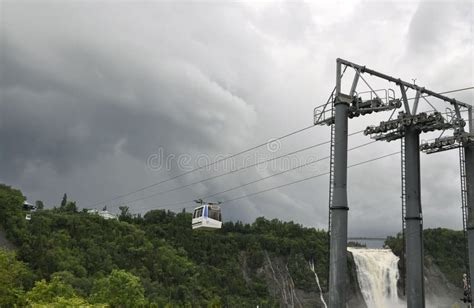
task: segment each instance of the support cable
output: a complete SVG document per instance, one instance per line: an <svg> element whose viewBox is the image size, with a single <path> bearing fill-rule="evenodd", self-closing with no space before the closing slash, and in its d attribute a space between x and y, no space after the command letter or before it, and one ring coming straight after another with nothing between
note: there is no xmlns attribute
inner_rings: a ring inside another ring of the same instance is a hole
<svg viewBox="0 0 474 308"><path fill-rule="evenodd" d="M325 145L330 143L332 141L326 141L321 143L316 144L294 151L280 156L261 161L245 166L243 166L234 170L214 176L209 177L204 179L187 184L181 186L158 192L142 197L126 201L127 204L133 203L144 200L171 192L179 190L222 177L253 167L273 161L295 154L314 148ZM364 132L361 130L350 134L347 136L351 136ZM305 166L301 165L299 166L283 172L287 172ZM310 163L310 164L329 158L326 157ZM370 144L373 142L365 144L366 145ZM202 199L209 197L211 196L207 196ZM274 177L279 174L275 174Z"/></svg>
<svg viewBox="0 0 474 308"><path fill-rule="evenodd" d="M284 184L272 187L259 191L234 198L221 201L221 204L229 203L238 200L264 193L270 191L292 185L323 176L327 175L331 172L320 173L315 175L291 182ZM400 154L400 151L395 152L380 156L364 161L352 164L347 167L350 168L370 163L379 160L395 155ZM157 207L160 209L171 208L177 205L191 204L194 203L194 200L185 201L160 205Z"/></svg>
<svg viewBox="0 0 474 308"><path fill-rule="evenodd" d="M320 162L324 160L326 160L330 158L330 156L326 156L317 160L299 165L283 171L252 181L232 188L216 193L203 197L202 199L206 199L218 195L241 188L268 179L294 170ZM350 151L364 147L374 143L378 141L372 141L370 142L351 148L347 150Z"/></svg>
<svg viewBox="0 0 474 308"><path fill-rule="evenodd" d="M235 198L222 201L222 203L228 203L245 198L247 198L253 196L270 191L281 188L299 183L329 174L329 172L327 172L305 178L295 181L284 184L260 191L245 195ZM385 158L395 155L399 154L400 152L399 151L391 153L368 160L353 164L348 166L348 168L350 168L358 166L365 164Z"/></svg>
<svg viewBox="0 0 474 308"><path fill-rule="evenodd" d="M169 178L134 190L124 194L120 195L98 202L92 204L88 207L95 207L102 204L124 198L128 196L148 189L162 184L203 169L217 164L224 161L259 148L263 146L269 144L266 142L241 151L223 158L217 160L208 164L194 168L188 171ZM310 125L284 135L279 137L271 140L274 141L281 140L294 135L302 132L314 127L314 125ZM474 89L474 85L470 87L468 87L437 93L440 94L445 94L458 92L468 90ZM420 96L423 98L431 95L424 95L426 96ZM347 67L346 65L344 72Z"/></svg>
<svg viewBox="0 0 474 308"><path fill-rule="evenodd" d="M122 198L136 193L159 185L176 179L181 177L214 165L240 155L251 151L261 147L268 144L270 142L265 142L252 147L241 151L223 158L217 160L208 164L194 168L193 169L164 180L145 186L124 194L105 200L94 203L88 207L95 207L102 204L120 199ZM314 127L314 124L309 126L305 127L276 138L274 138L270 141L273 142L278 141L302 132Z"/></svg>

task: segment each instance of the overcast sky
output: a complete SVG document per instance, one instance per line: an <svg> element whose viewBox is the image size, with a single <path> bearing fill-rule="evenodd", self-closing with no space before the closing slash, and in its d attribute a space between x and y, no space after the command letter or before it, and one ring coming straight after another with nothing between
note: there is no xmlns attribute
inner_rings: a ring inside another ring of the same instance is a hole
<svg viewBox="0 0 474 308"><path fill-rule="evenodd" d="M58 205L64 192L81 207L89 208L96 203L175 176L221 156L235 153L312 124L313 108L324 103L335 85L335 58L340 57L409 81L416 78L416 83L438 92L473 86L473 5L471 1L404 1L259 2L253 3L198 1L194 2L128 1L4 1L0 1L0 141L0 181L22 190L30 202L41 199L50 207ZM391 157L349 170L349 236L383 236L400 230L400 157ZM309 227L327 228L328 176L318 178L223 205L223 219L250 222L259 216L295 221ZM226 172L231 167L228 163L214 165L212 170L201 170L107 204L110 211L117 211L118 204L127 203L135 214L212 194L282 171L286 167L280 164L236 172L224 177L133 203L128 201ZM428 156L422 153L422 198L425 227L461 228L459 169L457 151ZM273 157L329 140L328 127L315 127L273 144L278 150L262 148L231 160L234 167ZM230 199L328 171L326 161L213 197L213 201ZM400 142L379 143L349 152L349 164L399 150ZM295 155L290 166L328 156L328 146L321 146ZM366 117L350 122L350 132L378 122L378 117ZM449 95L468 103L473 103L473 90ZM350 138L350 147L368 142L369 138L360 134ZM192 204L174 206L177 211Z"/></svg>

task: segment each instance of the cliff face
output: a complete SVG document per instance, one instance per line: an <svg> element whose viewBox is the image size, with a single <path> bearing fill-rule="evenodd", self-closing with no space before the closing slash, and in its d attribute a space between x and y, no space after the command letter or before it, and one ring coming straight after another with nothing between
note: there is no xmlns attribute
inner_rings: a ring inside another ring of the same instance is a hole
<svg viewBox="0 0 474 308"><path fill-rule="evenodd" d="M288 262L281 257L271 257L265 250L265 259L263 267L264 274L271 296L279 302L280 306L287 307L324 307L324 305L320 299L319 292L313 291L307 291L296 288L295 283L288 269Z"/></svg>
<svg viewBox="0 0 474 308"><path fill-rule="evenodd" d="M450 307L462 304L460 300L463 296L462 283L462 274L464 273L467 260L465 258L466 242L462 231L451 230L442 228L428 229L423 231L424 253L424 273L425 295L427 307ZM395 237L388 237L385 242L397 256L401 257L403 248L403 239L400 233ZM399 293L400 297L404 298L403 285L403 276L399 282ZM400 267L401 263L399 262L400 275L404 274L404 270Z"/></svg>
<svg viewBox="0 0 474 308"><path fill-rule="evenodd" d="M328 295L326 287L322 286L322 295L316 283L316 282L309 287L301 287L301 282L297 277L293 277L290 268L296 265L288 258L280 256L264 251L264 261L262 266L253 273L251 269L246 265L247 261L244 253L241 254L241 269L246 280L250 281L255 275L262 277L266 284L270 294L279 307L325 307L321 297L328 303ZM439 268L439 267L428 259L425 265L425 295L427 307L455 307L462 302L458 299L462 298L463 290L449 282L445 275ZM367 308L361 292L357 277L356 268L352 254L348 252L348 307L355 308ZM404 293L401 282L399 284L399 292L400 298L405 299ZM317 281L313 272L307 271L310 279ZM300 266L307 266L310 270L310 261L305 264L297 264Z"/></svg>
<svg viewBox="0 0 474 308"><path fill-rule="evenodd" d="M322 286L322 293L317 284L316 276L311 270L311 260L302 264L296 264L299 266L307 267L306 273L311 277L305 277L315 282L306 287L301 286L302 282L293 277L290 268L295 266L294 261L284 257L272 254L264 250L264 261L262 267L258 268L254 274L247 264L247 259L245 254L241 254L240 260L242 265L241 269L246 280L250 281L254 275L264 277L269 293L276 303L281 307L320 307L325 308L328 301L328 297L327 290ZM355 265L351 254L349 252L348 259L348 306L355 308L366 308L357 280ZM324 278L318 276L319 279Z"/></svg>
<svg viewBox="0 0 474 308"><path fill-rule="evenodd" d="M426 303L428 307L452 307L461 303L460 299L463 295L463 290L449 282L444 273L442 273L438 266L434 263L430 263L425 265L424 269L425 281L425 291ZM460 281L463 279L460 277Z"/></svg>
<svg viewBox="0 0 474 308"><path fill-rule="evenodd" d="M431 258L427 258L428 260L424 267L424 281L426 305L428 307L458 307L455 305L460 305L463 294L462 288L454 285L447 279L445 274L440 269L437 265L432 262ZM402 278L400 278L398 285L398 291L400 298L406 300L403 288ZM461 282L462 277L460 277Z"/></svg>

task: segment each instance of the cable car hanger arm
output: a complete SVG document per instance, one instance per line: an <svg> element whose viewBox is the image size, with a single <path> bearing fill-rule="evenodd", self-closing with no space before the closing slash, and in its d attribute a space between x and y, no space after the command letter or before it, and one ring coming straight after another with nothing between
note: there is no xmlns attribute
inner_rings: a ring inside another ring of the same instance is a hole
<svg viewBox="0 0 474 308"><path fill-rule="evenodd" d="M346 66L349 66L362 73L367 72L367 73L389 81L394 83L400 86L404 86L420 92L420 94L426 94L448 102L455 106L458 105L467 108L473 107L471 105L456 100L432 91L427 89L423 87L420 87L412 83L404 81L399 78L395 78L393 77L376 71L365 67L340 58L336 61Z"/></svg>

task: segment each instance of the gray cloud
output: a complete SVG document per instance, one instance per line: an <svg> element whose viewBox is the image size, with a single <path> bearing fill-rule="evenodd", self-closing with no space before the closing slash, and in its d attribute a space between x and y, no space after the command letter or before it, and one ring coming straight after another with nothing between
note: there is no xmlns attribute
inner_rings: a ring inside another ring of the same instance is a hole
<svg viewBox="0 0 474 308"><path fill-rule="evenodd" d="M146 167L147 157L163 147L165 155L186 154L193 158L206 153L211 159L219 155L233 153L310 124L313 107L324 103L334 84L335 58L342 57L406 79L415 78L437 91L472 85L472 42L472 8L465 3L431 2L410 3L361 1L350 3L266 3L259 5L228 3L161 3L23 2L3 1L2 6L0 92L0 181L20 187L31 200L42 199L53 206L65 191L83 207L181 173L174 163L172 170L153 171ZM394 157L349 171L350 231L353 235L383 235L399 231L400 224L399 159ZM234 202L224 207L225 218L251 221L260 214L322 228L327 224L327 176ZM456 152L423 157L423 198L426 225L460 228L459 191ZM246 170L233 175L132 204L133 210L139 212L217 192L277 172L269 168ZM321 162L317 167L301 169L219 196L222 201L327 171L327 162ZM278 155L329 139L328 128L315 128L284 141ZM357 162L398 150L399 144L378 143L350 153L350 161ZM125 201L202 179L217 173L203 170L129 197ZM386 118L386 114L351 121L351 132ZM326 146L297 155L302 161L311 155L323 158L329 152ZM368 142L368 137L355 136L350 139L352 145ZM472 92L452 95L467 102L472 102ZM256 152L268 156L264 148ZM109 202L115 209L119 202Z"/></svg>
<svg viewBox="0 0 474 308"><path fill-rule="evenodd" d="M94 44L90 41L98 40L102 35L113 43L117 42L101 33L91 33L84 39L48 41L47 45L21 46L35 30L19 24L25 20L6 14L7 20L3 49L4 73L2 77L3 92L2 123L2 138L6 143L6 150L3 154L4 161L14 161L10 175L17 174L22 164L29 160L50 164L58 171L69 171L69 168L80 167L81 162L88 163L99 155L111 151L119 144L129 153L143 160L155 145L165 144L169 151L184 151L220 148L219 138L226 138L226 144L239 143L255 119L253 108L241 98L223 87L204 71L184 58L176 57L168 59L136 59L140 52L135 53L132 46L122 47L120 54L114 54L114 46ZM71 26L67 23L55 22L49 28L60 27L65 31L69 27L72 35L75 28L83 29L80 24ZM187 135L186 149L181 148L178 139ZM38 53L35 57L27 57L34 47ZM19 34L16 26L27 28ZM114 33L116 41L120 39L120 33ZM50 8L51 16L57 11ZM182 46L185 50L190 46Z"/></svg>
<svg viewBox="0 0 474 308"><path fill-rule="evenodd" d="M472 5L467 1L457 1L449 5L443 3L432 1L426 1L419 4L416 11L411 20L408 33L408 48L411 52L411 55L418 55L422 57L428 54L441 54L448 48L452 48L452 43L460 38L463 39L463 35L466 30L466 22L472 21ZM452 32L460 31L461 35L452 36Z"/></svg>

